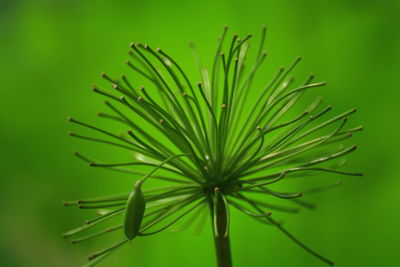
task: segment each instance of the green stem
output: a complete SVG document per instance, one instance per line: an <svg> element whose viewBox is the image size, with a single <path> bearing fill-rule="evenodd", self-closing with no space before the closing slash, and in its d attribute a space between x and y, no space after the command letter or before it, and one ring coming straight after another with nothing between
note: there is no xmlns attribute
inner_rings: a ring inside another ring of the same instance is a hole
<svg viewBox="0 0 400 267"><path fill-rule="evenodd" d="M218 267L232 267L232 262L229 235L225 236L226 222L227 222L226 217L227 215L223 205L223 201L218 201L218 210L217 214L218 218L217 221L218 235L214 232L214 240ZM213 224L214 222L214 214L213 210L212 199L210 203L211 217Z"/></svg>

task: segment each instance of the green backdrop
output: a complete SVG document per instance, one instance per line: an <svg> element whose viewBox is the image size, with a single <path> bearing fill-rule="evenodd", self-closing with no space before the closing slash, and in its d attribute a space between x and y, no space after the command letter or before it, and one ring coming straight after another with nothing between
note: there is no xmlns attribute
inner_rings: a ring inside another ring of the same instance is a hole
<svg viewBox="0 0 400 267"><path fill-rule="evenodd" d="M60 237L60 233L80 224L87 217L83 211L63 207L60 201L130 190L135 178L88 167L72 155L74 149L112 155L115 150L69 138L66 133L71 126L65 121L68 115L97 122L94 112L105 109L100 98L89 91L92 82L103 83L98 73L105 71L113 75L130 72L123 63L129 57L126 53L130 41L140 41L165 48L198 80L198 76L187 43L196 43L205 62L210 62L219 35L224 25L230 25L230 32L259 34L261 25L266 23L268 30L266 76L280 65L289 65L298 54L304 58L297 74L301 80L308 72L314 72L319 80L328 80L328 86L318 93L339 112L355 107L360 111L350 120L353 126L364 124L366 130L351 140L360 146L359 151L351 155L349 169L366 173L364 179L344 178L342 187L310 197L319 205L316 211L304 211L297 215L281 215L289 229L308 244L336 262L338 266L398 266L400 231L399 202L400 204L399 124L400 1L391 0L371 1L298 1L294 0L248 1L121 1L1 0L0 5L0 163L1 169L0 192L1 209L0 232L0 266L77 266L85 261L87 254L107 244L112 237L72 246ZM139 239L110 256L101 266L215 266L211 227L208 223L202 235L193 235L191 230L178 233L167 232L151 237ZM235 266L324 266L302 250L275 229L234 213L232 220L232 247Z"/></svg>

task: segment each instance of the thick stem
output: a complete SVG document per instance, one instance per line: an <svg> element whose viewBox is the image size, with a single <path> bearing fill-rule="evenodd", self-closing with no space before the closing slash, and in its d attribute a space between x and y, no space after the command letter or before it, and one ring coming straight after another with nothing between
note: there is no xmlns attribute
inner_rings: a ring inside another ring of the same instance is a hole
<svg viewBox="0 0 400 267"><path fill-rule="evenodd" d="M225 236L226 222L227 222L226 217L227 215L222 200L218 202L217 212L216 214L217 218L216 223L217 221L218 235L214 231L214 238L218 267L232 267L231 253L229 235ZM210 205L211 215L213 226L214 224L214 216L213 205L211 201Z"/></svg>

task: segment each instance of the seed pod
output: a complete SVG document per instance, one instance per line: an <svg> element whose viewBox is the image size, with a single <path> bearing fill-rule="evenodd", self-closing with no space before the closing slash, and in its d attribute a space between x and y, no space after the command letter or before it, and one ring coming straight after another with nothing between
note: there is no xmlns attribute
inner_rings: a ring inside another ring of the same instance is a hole
<svg viewBox="0 0 400 267"><path fill-rule="evenodd" d="M128 199L125 210L124 227L124 231L127 238L131 240L137 236L139 232L145 209L145 204L146 206L144 195L141 189L141 187L143 180L136 181L136 183Z"/></svg>

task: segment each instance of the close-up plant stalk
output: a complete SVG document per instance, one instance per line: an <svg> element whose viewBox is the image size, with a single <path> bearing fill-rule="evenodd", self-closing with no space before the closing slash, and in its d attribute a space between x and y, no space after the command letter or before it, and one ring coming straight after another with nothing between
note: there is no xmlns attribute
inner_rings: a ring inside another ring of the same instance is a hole
<svg viewBox="0 0 400 267"><path fill-rule="evenodd" d="M98 85L94 85L92 91L104 97L108 112L97 113L99 117L121 127L122 132L116 133L103 127L97 126L69 117L68 121L91 133L83 134L72 131L68 133L73 137L103 145L120 150L128 160L121 162L90 157L76 151L76 156L94 168L102 168L124 174L131 178L133 187L122 194L63 202L67 206L76 206L89 212L96 211L96 215L81 226L62 234L74 244L114 233L120 237L116 243L90 255L86 266L94 265L123 245L135 243L135 239L151 236L164 230L179 231L195 225L194 232L200 233L206 223L211 222L217 267L232 267L231 232L232 212L242 214L262 223L275 228L315 258L329 265L334 265L333 261L321 255L290 233L279 217L280 213L298 213L301 208L314 210L315 204L306 199L308 195L340 186L340 181L326 182L322 178L317 180L315 187L307 188L310 178L318 175L333 174L344 176L363 176L358 172L345 171L346 161L344 157L357 149L356 145L349 145L345 142L364 127L347 127L348 117L355 113L355 108L331 116L332 105L324 105L321 96L306 104L304 94L326 86L326 81L315 81L312 74L297 83L292 74L301 60L299 56L287 67L279 67L269 79L260 73L268 55L264 50L267 30L263 27L257 44L252 51L249 44L253 38L252 33L240 38L236 33L229 38L226 26L218 40L211 68L204 66L195 44L190 46L199 69L200 80L193 80L178 61L164 50L139 43L131 43L127 65L136 75L132 80L127 74L117 77L101 74L110 90L103 89ZM292 190L301 184L301 190Z"/></svg>

